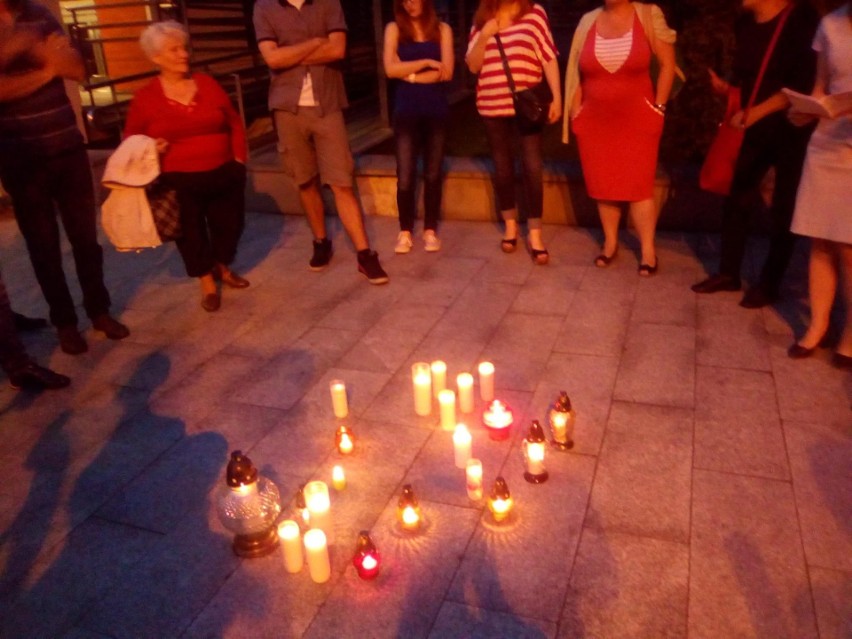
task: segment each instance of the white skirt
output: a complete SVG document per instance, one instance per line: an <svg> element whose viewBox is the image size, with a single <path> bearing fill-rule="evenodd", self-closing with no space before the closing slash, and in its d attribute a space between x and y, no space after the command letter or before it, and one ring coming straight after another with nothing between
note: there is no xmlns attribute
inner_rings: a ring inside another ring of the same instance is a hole
<svg viewBox="0 0 852 639"><path fill-rule="evenodd" d="M791 229L796 234L852 245L852 117L847 116L836 120L821 120L810 140L797 196L796 206Z"/></svg>

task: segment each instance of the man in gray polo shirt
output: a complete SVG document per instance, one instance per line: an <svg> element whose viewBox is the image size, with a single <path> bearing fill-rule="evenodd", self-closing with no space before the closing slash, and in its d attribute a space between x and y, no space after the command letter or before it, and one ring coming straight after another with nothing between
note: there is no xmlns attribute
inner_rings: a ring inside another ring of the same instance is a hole
<svg viewBox="0 0 852 639"><path fill-rule="evenodd" d="M333 253L331 240L327 236L320 186L325 183L331 188L341 221L357 251L359 271L373 284L387 283L388 277L379 262L377 253L370 249L359 204L353 189L353 161L342 111L348 105L339 63L345 56L347 28L339 0L256 0L253 19L260 52L271 71L269 106L274 116L285 170L296 182L309 225L314 236L313 255L309 263L312 270L323 270L328 264Z"/></svg>

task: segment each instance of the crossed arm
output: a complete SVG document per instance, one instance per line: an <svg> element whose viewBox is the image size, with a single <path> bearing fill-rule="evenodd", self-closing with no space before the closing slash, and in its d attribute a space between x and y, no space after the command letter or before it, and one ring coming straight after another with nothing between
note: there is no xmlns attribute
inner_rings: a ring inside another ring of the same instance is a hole
<svg viewBox="0 0 852 639"><path fill-rule="evenodd" d="M64 35L52 34L42 41L27 32L16 32L5 38L0 49L0 64L22 53L29 52L33 57L41 62L41 67L19 74L0 73L0 102L7 102L25 97L33 93L56 77L66 78L80 82L85 79L85 69L82 59Z"/></svg>
<svg viewBox="0 0 852 639"><path fill-rule="evenodd" d="M329 33L327 38L317 37L295 45L281 46L270 40L264 40L259 43L259 49L264 60L271 69L286 69L299 65L324 64L343 59L345 55L346 45L346 34L343 30Z"/></svg>

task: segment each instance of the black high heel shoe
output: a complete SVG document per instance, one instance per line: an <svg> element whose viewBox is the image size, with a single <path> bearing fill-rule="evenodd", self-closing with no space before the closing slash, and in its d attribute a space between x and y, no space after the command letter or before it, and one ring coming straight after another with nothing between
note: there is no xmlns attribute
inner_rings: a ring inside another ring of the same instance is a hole
<svg viewBox="0 0 852 639"><path fill-rule="evenodd" d="M604 253L602 248L600 254L594 258L594 263L596 267L600 268L604 268L609 266L615 259L618 253L618 247L616 247L612 254L608 256Z"/></svg>
<svg viewBox="0 0 852 639"><path fill-rule="evenodd" d="M659 264L659 260L657 257L653 266L644 263L639 265L638 269L638 273L640 276L649 277L657 273L658 268Z"/></svg>
<svg viewBox="0 0 852 639"><path fill-rule="evenodd" d="M547 249L539 250L538 249L530 248L530 252L533 262L537 265L547 265L549 262L549 253Z"/></svg>
<svg viewBox="0 0 852 639"><path fill-rule="evenodd" d="M517 245L517 237L509 239L505 238L501 239L501 248L504 253L512 253L516 251Z"/></svg>

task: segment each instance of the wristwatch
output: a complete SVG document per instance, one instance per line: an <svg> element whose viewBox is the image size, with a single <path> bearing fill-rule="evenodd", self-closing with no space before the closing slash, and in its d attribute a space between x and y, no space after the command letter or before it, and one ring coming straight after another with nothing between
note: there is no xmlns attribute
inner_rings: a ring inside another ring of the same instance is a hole
<svg viewBox="0 0 852 639"><path fill-rule="evenodd" d="M653 107L662 113L665 113L666 109L666 104L654 104Z"/></svg>

